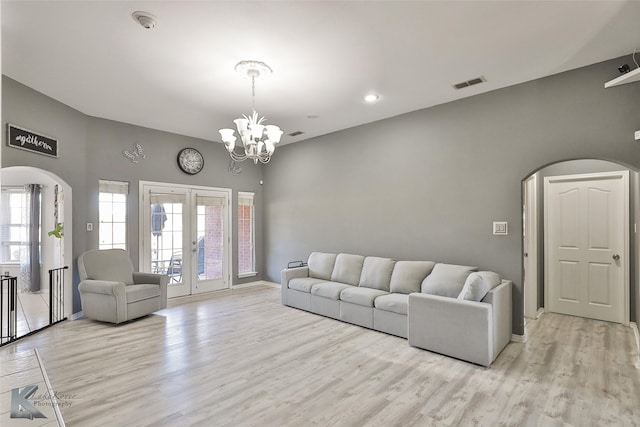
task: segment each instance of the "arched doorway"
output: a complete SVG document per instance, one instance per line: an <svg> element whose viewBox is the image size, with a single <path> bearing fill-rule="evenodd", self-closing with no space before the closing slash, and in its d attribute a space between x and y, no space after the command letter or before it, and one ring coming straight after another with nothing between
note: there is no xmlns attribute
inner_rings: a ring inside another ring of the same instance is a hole
<svg viewBox="0 0 640 427"><path fill-rule="evenodd" d="M628 236L629 244L628 263L625 271L629 276L628 287L629 297L626 309L630 310L631 320L635 319L638 302L638 290L637 281L638 261L635 255L638 244L634 230L640 210L637 206L640 202L638 196L638 175L637 171L621 163L597 159L580 159L563 161L544 166L531 173L522 181L523 221L522 282L524 286L524 306L525 324L528 319L535 319L548 308L545 303L545 274L544 261L546 256L544 234L544 208L545 192L544 181L550 177L605 173L619 171L629 171L629 206L628 210L629 226Z"/></svg>
<svg viewBox="0 0 640 427"><path fill-rule="evenodd" d="M63 279L64 287L61 291L62 298L60 302L62 313L58 313L60 318L71 316L73 308L72 291L73 276L72 261L72 189L64 180L49 171L27 166L13 166L0 169L0 182L2 186L3 202L10 200L9 193L17 194L27 184L34 184L39 188L40 210L39 250L40 260L39 275L40 279L33 289L27 289L31 284L20 283L21 276L21 267L8 247L3 247L3 258L0 262L0 268L3 274L7 273L11 276L19 277L17 289L26 291L18 305L17 338L49 324L49 303L48 298L49 270L66 266L71 267L59 273ZM49 235L49 231L56 229L56 223L62 224L62 234L59 239L55 234ZM10 207L7 202L2 204L4 222L9 215L7 211ZM7 246L9 227L5 221L3 232L7 234L2 245Z"/></svg>

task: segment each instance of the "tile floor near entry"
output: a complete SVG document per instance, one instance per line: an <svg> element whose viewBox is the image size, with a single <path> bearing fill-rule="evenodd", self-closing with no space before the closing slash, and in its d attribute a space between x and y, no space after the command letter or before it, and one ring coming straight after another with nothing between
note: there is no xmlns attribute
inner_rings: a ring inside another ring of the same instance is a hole
<svg viewBox="0 0 640 427"><path fill-rule="evenodd" d="M39 355L36 349L0 355L0 424L4 427L18 427L22 426L37 427L61 427L65 426L59 409L59 405L69 404L69 397L57 395L54 393ZM28 408L23 407L20 413L23 417L10 413L17 408L19 402L13 402L14 399L20 400L16 393L29 396L24 396L32 407ZM29 387L36 389L29 393Z"/></svg>
<svg viewBox="0 0 640 427"><path fill-rule="evenodd" d="M37 293L28 293L18 292L18 303L17 326L18 337L49 325L49 291Z"/></svg>
<svg viewBox="0 0 640 427"><path fill-rule="evenodd" d="M33 293L29 293L18 291L16 322L16 336L20 337L46 326L49 324L49 292ZM3 293L2 297L3 303L2 311L3 321L6 320L8 293L7 289L3 289ZM3 337L7 331L3 330Z"/></svg>

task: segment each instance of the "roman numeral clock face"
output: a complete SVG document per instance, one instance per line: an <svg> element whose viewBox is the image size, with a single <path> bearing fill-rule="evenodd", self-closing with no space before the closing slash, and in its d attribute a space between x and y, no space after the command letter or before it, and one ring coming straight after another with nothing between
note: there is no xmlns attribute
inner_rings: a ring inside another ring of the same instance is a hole
<svg viewBox="0 0 640 427"><path fill-rule="evenodd" d="M196 174L202 170L204 164L204 160L202 154L197 150L193 148L184 148L179 152L177 160L179 166L182 171L188 174L192 175Z"/></svg>

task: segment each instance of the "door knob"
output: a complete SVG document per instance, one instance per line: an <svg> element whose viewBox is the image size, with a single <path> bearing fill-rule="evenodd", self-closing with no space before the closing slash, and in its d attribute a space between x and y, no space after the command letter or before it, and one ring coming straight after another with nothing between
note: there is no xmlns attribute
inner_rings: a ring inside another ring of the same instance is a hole
<svg viewBox="0 0 640 427"><path fill-rule="evenodd" d="M614 254L612 257L613 259L617 261L618 260L620 259L620 255L618 254Z"/></svg>
<svg viewBox="0 0 640 427"><path fill-rule="evenodd" d="M524 254L524 257L528 257L528 253L526 251Z"/></svg>

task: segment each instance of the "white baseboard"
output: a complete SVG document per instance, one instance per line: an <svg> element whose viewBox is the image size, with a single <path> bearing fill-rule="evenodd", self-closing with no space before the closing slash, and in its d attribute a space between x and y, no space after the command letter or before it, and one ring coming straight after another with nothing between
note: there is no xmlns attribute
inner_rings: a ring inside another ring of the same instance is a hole
<svg viewBox="0 0 640 427"><path fill-rule="evenodd" d="M78 312L74 313L69 316L69 320L74 321L72 320L77 320L81 318L84 318L85 316L82 310Z"/></svg>
<svg viewBox="0 0 640 427"><path fill-rule="evenodd" d="M636 369L640 369L640 335L637 324L634 322L630 322L630 326L633 331L635 337L636 343L636 360L634 364Z"/></svg>
<svg viewBox="0 0 640 427"><path fill-rule="evenodd" d="M512 334L511 339L512 342L521 343L525 343L526 341L526 336L524 335Z"/></svg>
<svg viewBox="0 0 640 427"><path fill-rule="evenodd" d="M260 280L258 281L251 282L240 284L234 285L233 284L232 289L238 289L262 285L271 287L280 288L280 284L268 281Z"/></svg>

